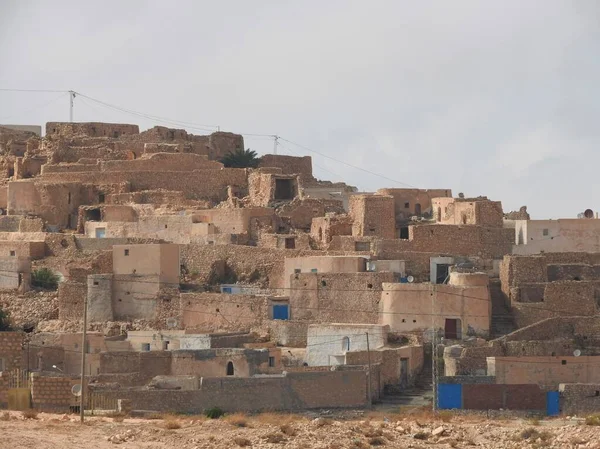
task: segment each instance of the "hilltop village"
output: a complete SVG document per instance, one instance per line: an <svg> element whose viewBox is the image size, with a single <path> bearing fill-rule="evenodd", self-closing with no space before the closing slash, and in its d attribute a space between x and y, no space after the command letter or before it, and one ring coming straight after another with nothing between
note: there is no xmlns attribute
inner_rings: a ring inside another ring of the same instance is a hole
<svg viewBox="0 0 600 449"><path fill-rule="evenodd" d="M199 413L215 407L226 411L300 410L330 408L362 408L416 394L441 409L537 411L548 415L600 412L600 221L590 209L578 217L555 220L531 220L525 207L510 213L483 191L469 197L439 185L432 189L382 187L375 192L358 192L354 186L315 179L310 156L263 155L253 168L229 168L222 160L246 149L242 135L220 132L201 136L159 126L142 132L133 124L47 122L44 137L33 127L0 127L0 407L24 407L65 412L78 412L83 352L85 409L119 409Z"/></svg>

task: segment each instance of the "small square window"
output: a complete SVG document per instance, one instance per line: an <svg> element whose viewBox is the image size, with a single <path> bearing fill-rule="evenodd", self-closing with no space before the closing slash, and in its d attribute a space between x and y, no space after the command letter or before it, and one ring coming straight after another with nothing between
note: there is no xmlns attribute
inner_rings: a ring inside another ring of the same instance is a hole
<svg viewBox="0 0 600 449"><path fill-rule="evenodd" d="M406 209L410 208L410 204L409 202L405 202L404 205L404 206Z"/></svg>
<svg viewBox="0 0 600 449"><path fill-rule="evenodd" d="M97 285L95 286L99 285L99 281L93 281L93 285Z"/></svg>
<svg viewBox="0 0 600 449"><path fill-rule="evenodd" d="M270 367L275 367L275 357L270 356L268 360L269 366Z"/></svg>
<svg viewBox="0 0 600 449"><path fill-rule="evenodd" d="M544 230L543 228L543 236L548 236L549 234L549 229L545 228Z"/></svg>
<svg viewBox="0 0 600 449"><path fill-rule="evenodd" d="M12 250L10 252L10 256L14 257L15 255L16 257L16 251Z"/></svg>
<svg viewBox="0 0 600 449"><path fill-rule="evenodd" d="M312 270L311 268L311 273L317 273L318 271L318 269L317 268L313 268Z"/></svg>
<svg viewBox="0 0 600 449"><path fill-rule="evenodd" d="M124 251L124 255L127 256L129 256L129 249L125 249Z"/></svg>
<svg viewBox="0 0 600 449"><path fill-rule="evenodd" d="M295 270L294 268L294 273L297 274L301 273L301 269L297 268Z"/></svg>
<svg viewBox="0 0 600 449"><path fill-rule="evenodd" d="M566 360L562 360L561 363L562 365L566 365L567 363L567 361Z"/></svg>

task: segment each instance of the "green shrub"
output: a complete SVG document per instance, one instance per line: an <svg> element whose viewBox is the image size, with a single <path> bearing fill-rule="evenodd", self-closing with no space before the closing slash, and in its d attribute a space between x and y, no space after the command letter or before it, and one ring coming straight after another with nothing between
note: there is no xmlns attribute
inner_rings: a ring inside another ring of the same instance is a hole
<svg viewBox="0 0 600 449"><path fill-rule="evenodd" d="M205 414L208 418L213 419L218 419L224 415L225 413L223 410L218 407L212 407L212 408L205 410Z"/></svg>
<svg viewBox="0 0 600 449"><path fill-rule="evenodd" d="M3 310L0 307L0 331L7 331L11 330L10 322L9 320L8 313Z"/></svg>
<svg viewBox="0 0 600 449"><path fill-rule="evenodd" d="M42 268L33 271L32 276L32 286L50 290L56 290L58 287L59 277L55 274L48 268Z"/></svg>

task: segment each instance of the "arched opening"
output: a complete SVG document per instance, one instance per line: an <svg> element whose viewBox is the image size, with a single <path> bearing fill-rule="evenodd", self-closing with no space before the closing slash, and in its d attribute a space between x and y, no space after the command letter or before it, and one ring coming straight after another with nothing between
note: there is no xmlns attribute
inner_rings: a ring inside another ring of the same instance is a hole
<svg viewBox="0 0 600 449"><path fill-rule="evenodd" d="M343 337L342 342L342 351L346 352L349 351L350 351L350 341L349 337Z"/></svg>
<svg viewBox="0 0 600 449"><path fill-rule="evenodd" d="M233 376L234 374L234 366L232 362L230 360L227 365L226 371L226 375L229 376Z"/></svg>
<svg viewBox="0 0 600 449"><path fill-rule="evenodd" d="M322 228L319 228L319 232L318 233L319 237L318 238L321 243L323 239L323 233Z"/></svg>
<svg viewBox="0 0 600 449"><path fill-rule="evenodd" d="M462 214L462 222L463 224L467 224L467 218L466 214Z"/></svg>
<svg viewBox="0 0 600 449"><path fill-rule="evenodd" d="M441 207L438 207L437 212L437 221L440 222L441 222Z"/></svg>

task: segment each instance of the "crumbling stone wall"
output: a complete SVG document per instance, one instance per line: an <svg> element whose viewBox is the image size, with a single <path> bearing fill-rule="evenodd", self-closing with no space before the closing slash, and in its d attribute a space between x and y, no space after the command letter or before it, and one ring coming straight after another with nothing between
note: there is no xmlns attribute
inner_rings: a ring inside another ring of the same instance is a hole
<svg viewBox="0 0 600 449"><path fill-rule="evenodd" d="M302 156L302 157L283 155L266 154L261 157L260 168L273 167L280 168L282 174L299 175L304 179L308 179L312 178L312 158L309 156Z"/></svg>
<svg viewBox="0 0 600 449"><path fill-rule="evenodd" d="M299 230L310 231L313 219L317 217L323 217L329 213L343 213L344 211L342 202L337 200L323 200L317 199L297 198L291 202L283 205L277 209L277 214L282 218L287 221L292 228Z"/></svg>
<svg viewBox="0 0 600 449"><path fill-rule="evenodd" d="M139 129L138 125L126 124L100 123L101 122L78 123L53 122L48 122L46 125L46 137L67 137L78 134L81 134L92 137L108 137L117 138L123 135L134 134L139 134Z"/></svg>
<svg viewBox="0 0 600 449"><path fill-rule="evenodd" d="M316 217L312 219L310 233L313 240L319 247L324 248L328 246L335 236L352 236L352 219L347 215L332 215L330 216Z"/></svg>
<svg viewBox="0 0 600 449"><path fill-rule="evenodd" d="M423 189L401 188L383 188L376 191L376 195L391 196L394 198L394 210L396 221L399 222L405 221L412 216L432 215L432 199L444 197L452 197L451 189Z"/></svg>

